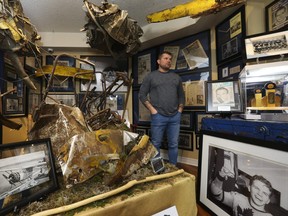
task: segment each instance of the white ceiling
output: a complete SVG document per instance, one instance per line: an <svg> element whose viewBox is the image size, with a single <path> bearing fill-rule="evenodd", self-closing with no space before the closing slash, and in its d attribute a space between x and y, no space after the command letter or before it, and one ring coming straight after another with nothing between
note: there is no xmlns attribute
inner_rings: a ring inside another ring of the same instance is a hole
<svg viewBox="0 0 288 216"><path fill-rule="evenodd" d="M36 27L39 32L79 32L82 27L86 24L85 16L85 12L82 8L83 4L83 0L20 0L23 7L24 13L31 21ZM108 0L109 3L113 3L119 6L119 8L128 12L129 16L138 22L141 27L147 24L146 17L150 13L172 7L176 5L188 2L190 0L150 0L146 1L142 0ZM89 1L97 5L102 5L103 0L91 0Z"/></svg>
<svg viewBox="0 0 288 216"><path fill-rule="evenodd" d="M140 0L108 0L108 2L118 5L121 10L126 10L129 16L138 22L141 27L148 29L140 39L145 38L145 35L153 35L153 31L162 31L160 42L164 43L170 40L174 40L180 37L186 36L205 30L209 29L214 26L238 8L239 6L226 9L218 13L203 17L194 25L192 25L193 22L191 18L187 17L185 21L189 27L189 28L180 27L181 31L176 34L170 34L169 30L172 29L172 25L173 21L169 21L164 24L148 24L146 20L146 16L151 13L159 11L179 5L190 1L188 0L146 0L148 1ZM80 31L87 22L85 12L82 8L83 4L83 0L20 0L25 14L36 28L38 33L45 32L52 32L79 33ZM159 35L156 35L154 39L149 38L146 43L142 41L142 48L147 48L159 44ZM89 1L97 5L102 5L102 0L91 0Z"/></svg>

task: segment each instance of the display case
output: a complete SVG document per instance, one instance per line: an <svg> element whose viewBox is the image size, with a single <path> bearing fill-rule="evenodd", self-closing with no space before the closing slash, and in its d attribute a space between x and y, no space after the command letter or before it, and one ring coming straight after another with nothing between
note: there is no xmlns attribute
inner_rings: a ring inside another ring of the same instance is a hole
<svg viewBox="0 0 288 216"><path fill-rule="evenodd" d="M242 116L246 119L278 120L288 121L288 117L287 113L288 109L288 61L286 60L274 62L257 64L258 63L247 65L245 66L239 75L241 86L241 93L243 97L244 105L244 110L245 114Z"/></svg>

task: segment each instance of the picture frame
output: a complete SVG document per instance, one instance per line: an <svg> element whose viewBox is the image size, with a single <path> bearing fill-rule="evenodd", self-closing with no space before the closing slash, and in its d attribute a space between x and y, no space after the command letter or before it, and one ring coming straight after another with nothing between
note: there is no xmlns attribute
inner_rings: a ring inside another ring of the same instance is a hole
<svg viewBox="0 0 288 216"><path fill-rule="evenodd" d="M76 59L69 56L60 56L57 62L57 65L63 66L76 67ZM52 65L54 64L54 60L55 60L57 56L53 55L47 55L46 58L46 65Z"/></svg>
<svg viewBox="0 0 288 216"><path fill-rule="evenodd" d="M133 72L133 78L134 76L133 86L140 86L142 83L145 77L151 72L157 69L157 51L155 48L151 48L140 52L133 56L132 60L133 64L133 68L132 66Z"/></svg>
<svg viewBox="0 0 288 216"><path fill-rule="evenodd" d="M199 134L201 133L202 119L205 118L209 118L213 117L213 114L206 113L205 111L198 111L194 112L195 114L195 134Z"/></svg>
<svg viewBox="0 0 288 216"><path fill-rule="evenodd" d="M147 135L148 135L148 131L149 127L141 126L137 125L139 126L136 126L135 131L135 133L139 134L140 136Z"/></svg>
<svg viewBox="0 0 288 216"><path fill-rule="evenodd" d="M213 193L216 179L223 182L224 191L229 191L233 192L231 198L236 197L241 197L251 203L256 195L251 195L248 189L250 184L254 176L258 176L259 181L263 182L262 177L271 183L271 190L265 191L270 202L265 204L265 211L270 214L282 216L287 215L288 204L288 187L286 179L288 172L287 156L288 152L288 147L278 142L257 139L234 135L229 135L221 133L203 131L200 141L199 157L198 164L197 198L197 203L212 215L219 215L224 216L233 215L233 209L217 198L216 193ZM232 171L231 175L220 180L223 167ZM235 201L234 204L237 208L239 212L244 210ZM247 206L246 211L252 208ZM262 184L267 185L267 182ZM264 188L261 188L262 193ZM222 190L220 187L218 190Z"/></svg>
<svg viewBox="0 0 288 216"><path fill-rule="evenodd" d="M223 63L231 60L238 57L245 57L244 46L244 38L246 35L245 12L245 4L237 10L232 14L225 19L215 27L216 41L216 54L217 66Z"/></svg>
<svg viewBox="0 0 288 216"><path fill-rule="evenodd" d="M75 87L74 88L73 79L72 77L60 76L58 76L54 75L53 78L51 85L49 89L49 92L73 92ZM45 80L46 84L46 89L48 84L48 80L49 80L51 75L47 75L48 79Z"/></svg>
<svg viewBox="0 0 288 216"><path fill-rule="evenodd" d="M194 130L194 117L193 112L189 111L185 111L185 110L181 113L180 128L183 129L190 130Z"/></svg>
<svg viewBox="0 0 288 216"><path fill-rule="evenodd" d="M185 108L189 109L189 108L193 109L200 108L204 108L206 104L205 87L205 81L209 79L210 75L210 72L204 71L203 72L191 73L193 72L179 73L179 74L182 80L182 83L185 94Z"/></svg>
<svg viewBox="0 0 288 216"><path fill-rule="evenodd" d="M11 65L5 62L4 65L4 79L2 80L5 80L4 85L3 92L7 92L11 91L11 93L4 95L2 99L3 104L2 105L2 112L3 116L11 118L14 117L22 117L27 116L27 88L22 79L19 79L18 75L15 72L15 68Z"/></svg>
<svg viewBox="0 0 288 216"><path fill-rule="evenodd" d="M64 104L68 106L75 106L76 103L75 96L74 94L51 94L49 93L46 98L45 102L48 104L56 104L54 103Z"/></svg>
<svg viewBox="0 0 288 216"><path fill-rule="evenodd" d="M268 32L275 31L283 29L288 26L288 4L287 0L276 0L274 1L265 7L265 11L266 31Z"/></svg>
<svg viewBox="0 0 288 216"><path fill-rule="evenodd" d="M206 113L220 114L226 115L239 114L244 112L243 107L244 106L240 87L240 83L239 79L236 79L232 80L229 79L225 80L219 80L207 81L206 84Z"/></svg>
<svg viewBox="0 0 288 216"><path fill-rule="evenodd" d="M224 63L218 66L218 80L229 79L234 79L238 78L239 74L245 66L245 64L242 58L237 58L239 59L236 59L226 63Z"/></svg>
<svg viewBox="0 0 288 216"><path fill-rule="evenodd" d="M139 89L137 88L138 89L133 89L133 95L132 99L133 107L133 124L136 125L150 125L151 120L151 116L150 112L142 103L139 99Z"/></svg>
<svg viewBox="0 0 288 216"><path fill-rule="evenodd" d="M175 66L170 68L175 72L187 72L185 71L197 72L200 70L209 70L211 67L211 49L210 44L211 46L210 30L205 30L203 31L184 38L160 45L159 50L160 53L166 50L171 51L171 46L174 50L174 53L172 49L172 54L178 54L175 60L175 56L173 56L172 60L176 61ZM175 52L177 47L178 52Z"/></svg>
<svg viewBox="0 0 288 216"><path fill-rule="evenodd" d="M186 131L180 130L179 137L178 148L181 149L191 151L193 151L193 132L191 131Z"/></svg>
<svg viewBox="0 0 288 216"><path fill-rule="evenodd" d="M251 35L245 38L245 48L247 59L251 61L257 59L257 58L264 59L280 57L282 55L283 55L287 54L288 50L288 44L287 40L288 34L288 29L283 31L271 32L267 33L263 33L259 34Z"/></svg>
<svg viewBox="0 0 288 216"><path fill-rule="evenodd" d="M19 210L23 206L33 201L39 200L44 197L49 193L57 190L59 186L56 174L54 158L53 157L50 138L34 140L7 144L3 145L0 145L0 176L1 180L0 201L0 214L5 215L10 212Z"/></svg>

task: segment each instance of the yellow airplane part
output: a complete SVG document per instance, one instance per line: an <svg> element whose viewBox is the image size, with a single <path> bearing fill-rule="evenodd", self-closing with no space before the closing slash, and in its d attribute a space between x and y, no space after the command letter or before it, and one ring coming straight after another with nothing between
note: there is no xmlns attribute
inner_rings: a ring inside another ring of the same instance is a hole
<svg viewBox="0 0 288 216"><path fill-rule="evenodd" d="M148 15L147 18L148 23L151 23L162 22L179 18L187 16L194 17L192 18L198 17L210 11L212 11L210 13L216 12L222 8L235 5L246 1L244 0L228 0L218 3L220 1L214 0L194 0L192 1L184 4L178 5L172 8L153 13Z"/></svg>
<svg viewBox="0 0 288 216"><path fill-rule="evenodd" d="M93 70L89 70L77 68L75 67L63 66L57 65L55 69L54 75L60 76L73 77L77 73L85 73L77 75L77 78L84 79L95 79L95 74L94 76ZM35 74L36 77L38 77L42 76L46 74L51 74L53 69L53 65L46 65L39 68L37 68L37 70Z"/></svg>

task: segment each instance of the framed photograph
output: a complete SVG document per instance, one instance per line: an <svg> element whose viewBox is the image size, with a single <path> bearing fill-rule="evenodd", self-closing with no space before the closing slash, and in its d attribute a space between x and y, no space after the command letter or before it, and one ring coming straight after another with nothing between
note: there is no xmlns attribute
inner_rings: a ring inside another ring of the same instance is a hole
<svg viewBox="0 0 288 216"><path fill-rule="evenodd" d="M0 215L5 215L10 212L18 209L32 201L39 200L44 197L49 193L57 189L58 189L58 183L55 168L50 139L39 139L41 140L36 140L20 142L2 145L0 145L0 177L1 181L0 194Z"/></svg>
<svg viewBox="0 0 288 216"><path fill-rule="evenodd" d="M288 1L286 0L275 0L267 6L265 8L266 29L267 32L274 31L278 30L283 29L288 26Z"/></svg>
<svg viewBox="0 0 288 216"><path fill-rule="evenodd" d="M186 150L193 151L193 132L191 131L180 131L179 136L178 148L181 149Z"/></svg>
<svg viewBox="0 0 288 216"><path fill-rule="evenodd" d="M213 117L213 115L205 112L206 111L196 111L195 114L195 134L199 134L201 129L202 123L202 119L205 118L209 118Z"/></svg>
<svg viewBox="0 0 288 216"><path fill-rule="evenodd" d="M250 138L239 136L203 131L199 152L198 169L197 202L213 215L218 215L225 216L237 214L238 215L255 215L260 212L270 215L284 216L288 214L288 183L287 179L288 173L288 163L287 159L288 153L288 146L280 143L269 141Z"/></svg>
<svg viewBox="0 0 288 216"><path fill-rule="evenodd" d="M150 125L151 119L151 115L149 110L140 102L139 97L139 89L134 89L133 92L133 124L136 125Z"/></svg>
<svg viewBox="0 0 288 216"><path fill-rule="evenodd" d="M238 59L233 60L226 63L224 63L218 66L218 80L227 79L234 79L238 78L239 73L241 72L245 65L245 64L242 58L238 58Z"/></svg>
<svg viewBox="0 0 288 216"><path fill-rule="evenodd" d="M243 52L244 46L244 37L246 36L245 15L245 4L236 11L215 27L216 35L216 42L217 66L232 59L239 57L242 57L246 54Z"/></svg>
<svg viewBox="0 0 288 216"><path fill-rule="evenodd" d="M182 83L185 94L185 107L190 108L201 108L205 107L206 103L205 92L205 81L209 79L211 73L207 72L203 72L195 73L189 72L187 73L179 74L182 80Z"/></svg>
<svg viewBox="0 0 288 216"><path fill-rule="evenodd" d="M63 66L76 67L76 59L68 56L60 56L58 61L57 64L58 65ZM56 60L56 56L47 55L46 58L46 65L53 65L54 63L55 58Z"/></svg>
<svg viewBox="0 0 288 216"><path fill-rule="evenodd" d="M148 135L148 131L149 127L137 126L135 129L135 133L139 134L140 136L147 135Z"/></svg>
<svg viewBox="0 0 288 216"><path fill-rule="evenodd" d="M287 54L288 50L288 44L287 40L288 36L288 30L284 31L282 31L271 33L267 33L254 35L250 35L250 36L245 38L245 47L247 59L266 58L276 57L282 55Z"/></svg>
<svg viewBox="0 0 288 216"><path fill-rule="evenodd" d="M186 111L184 110L181 115L180 125L181 129L185 129L194 130L194 118L193 118L194 116L192 111Z"/></svg>
<svg viewBox="0 0 288 216"><path fill-rule="evenodd" d="M243 104L240 89L240 83L238 79L234 80L221 80L207 81L206 84L206 102L207 100L206 109L206 113L223 114L234 114L238 113L238 114L243 112Z"/></svg>
<svg viewBox="0 0 288 216"><path fill-rule="evenodd" d="M19 79L15 72L15 70L13 66L5 62L4 67L4 78L5 82L3 82L4 84L3 93L11 91L11 93L4 95L2 99L3 104L2 105L2 112L3 116L10 117L22 117L27 115L27 103L26 105L27 97L27 88L22 79Z"/></svg>
<svg viewBox="0 0 288 216"><path fill-rule="evenodd" d="M68 106L74 106L76 103L75 99L75 95L73 94L48 94L45 101L48 104L53 104L57 103L60 104L64 104Z"/></svg>
<svg viewBox="0 0 288 216"><path fill-rule="evenodd" d="M55 76L54 74L53 78L52 83L49 89L49 92L73 92L74 90L73 79L72 77L60 76ZM48 79L46 81L46 87L48 84L48 80L49 80L51 75L48 75Z"/></svg>
<svg viewBox="0 0 288 216"><path fill-rule="evenodd" d="M211 55L210 30L206 30L201 32L200 32L190 36L161 45L159 50L161 52L170 48L173 47L174 51L172 50L174 65L175 63L175 68L171 68L176 72L180 72L191 71L195 72L201 70L206 70L211 67ZM176 46L179 51L176 52ZM176 56L177 52L179 54Z"/></svg>
<svg viewBox="0 0 288 216"><path fill-rule="evenodd" d="M152 71L156 70L157 68L157 53L155 48L151 49L145 50L133 56L133 66L134 82L133 84L134 86L141 85L141 84L146 76Z"/></svg>

